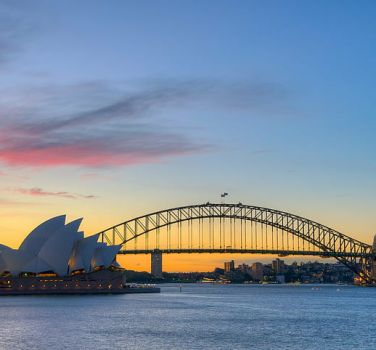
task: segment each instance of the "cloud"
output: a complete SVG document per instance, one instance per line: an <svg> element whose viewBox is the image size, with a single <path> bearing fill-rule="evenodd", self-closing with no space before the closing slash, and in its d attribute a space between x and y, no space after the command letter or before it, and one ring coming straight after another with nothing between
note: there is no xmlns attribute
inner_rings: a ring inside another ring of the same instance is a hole
<svg viewBox="0 0 376 350"><path fill-rule="evenodd" d="M47 191L40 188L14 188L16 189L12 189L12 191L22 194L27 195L40 197L49 196L60 197L65 198L76 199L81 198L88 199L92 199L97 198L96 196L92 195L84 195L62 191L57 192Z"/></svg>
<svg viewBox="0 0 376 350"><path fill-rule="evenodd" d="M270 100L279 100L281 92L276 86L264 84L231 84L215 81L196 81L180 82L166 81L149 84L127 92L112 89L101 83L82 84L65 87L43 87L32 92L28 91L26 95L22 94L0 100L0 116L4 116L0 125L0 162L12 166L45 167L67 166L96 167L110 167L155 162L163 158L205 152L211 148L209 141L202 142L191 130L185 121L160 118L168 110L178 114L180 110L192 109L208 105L212 108L233 110L239 108L246 111L270 104Z"/></svg>

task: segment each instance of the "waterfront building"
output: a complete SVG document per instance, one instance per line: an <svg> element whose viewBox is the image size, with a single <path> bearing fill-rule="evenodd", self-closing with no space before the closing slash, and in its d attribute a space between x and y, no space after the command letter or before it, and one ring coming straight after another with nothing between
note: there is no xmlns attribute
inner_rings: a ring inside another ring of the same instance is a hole
<svg viewBox="0 0 376 350"><path fill-rule="evenodd" d="M242 272L244 274L245 274L251 275L251 269L249 265L244 263L239 265L238 266L238 270Z"/></svg>
<svg viewBox="0 0 376 350"><path fill-rule="evenodd" d="M285 266L284 261L277 258L277 259L272 261L272 269L274 273L279 274L283 274L285 270Z"/></svg>
<svg viewBox="0 0 376 350"><path fill-rule="evenodd" d="M94 293L126 293L124 270L116 263L116 257L121 245L108 246L105 242L98 242L99 234L87 237L79 229L82 219L76 220L66 224L64 215L48 220L37 227L26 237L18 249L13 249L4 245L0 245L0 295L19 294L44 294L73 293L77 294Z"/></svg>
<svg viewBox="0 0 376 350"><path fill-rule="evenodd" d="M262 281L264 274L264 268L263 264L259 262L256 262L252 264L251 269L251 275L254 280Z"/></svg>
<svg viewBox="0 0 376 350"><path fill-rule="evenodd" d="M27 274L37 274L49 272L61 276L65 276L78 271L92 272L101 267L107 268L112 265L119 266L114 260L120 248L120 245L113 246L109 246L105 243L97 242L99 236L98 234L84 238L84 233L78 229L83 218L65 224L65 214L48 220L37 227L26 237L18 249L13 249L4 245L0 245L0 273L12 275Z"/></svg>
<svg viewBox="0 0 376 350"><path fill-rule="evenodd" d="M234 271L235 269L235 264L234 260L230 260L232 261L226 262L224 264L224 271L227 272Z"/></svg>

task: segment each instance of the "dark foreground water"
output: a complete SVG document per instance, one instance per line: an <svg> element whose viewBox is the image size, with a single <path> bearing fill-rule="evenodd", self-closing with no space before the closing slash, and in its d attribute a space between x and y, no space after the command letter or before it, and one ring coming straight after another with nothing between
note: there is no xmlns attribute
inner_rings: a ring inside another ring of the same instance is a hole
<svg viewBox="0 0 376 350"><path fill-rule="evenodd" d="M180 293L177 285L163 285L161 294L98 296L64 296L0 297L1 322L0 327L0 349L209 349L369 349L376 350L376 288L364 288L348 286L335 286L241 285L183 285Z"/></svg>

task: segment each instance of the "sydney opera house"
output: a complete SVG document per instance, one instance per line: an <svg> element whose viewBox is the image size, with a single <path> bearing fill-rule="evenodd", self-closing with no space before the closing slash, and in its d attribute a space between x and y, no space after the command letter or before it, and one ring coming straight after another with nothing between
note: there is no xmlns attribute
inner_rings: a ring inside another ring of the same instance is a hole
<svg viewBox="0 0 376 350"><path fill-rule="evenodd" d="M98 242L99 235L84 237L83 232L78 231L82 218L65 224L66 216L62 215L51 219L36 227L24 240L18 249L13 249L4 245L0 245L0 295L27 294L63 294L112 293L127 293L124 270L117 263L115 258L121 246L108 246L104 243Z"/></svg>

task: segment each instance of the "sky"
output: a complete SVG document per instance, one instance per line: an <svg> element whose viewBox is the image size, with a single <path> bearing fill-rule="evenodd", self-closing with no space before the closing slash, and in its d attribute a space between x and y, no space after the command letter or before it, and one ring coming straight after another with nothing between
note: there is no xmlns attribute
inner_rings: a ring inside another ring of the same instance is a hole
<svg viewBox="0 0 376 350"><path fill-rule="evenodd" d="M219 194L225 191L229 193L228 201L269 207L290 212L319 222L367 243L371 243L376 229L375 179L376 165L376 91L374 87L376 75L376 5L374 1L158 1L42 1L0 0L0 242L17 248L32 228L50 217L66 213L69 219L84 217L83 228L88 235L131 218L157 210L184 205L220 201ZM166 257L166 270L189 270L194 260L188 256L175 258ZM222 261L224 256L195 257L195 269L206 269ZM147 262L139 255L127 259L128 266L146 268ZM238 257L248 261L255 258Z"/></svg>

